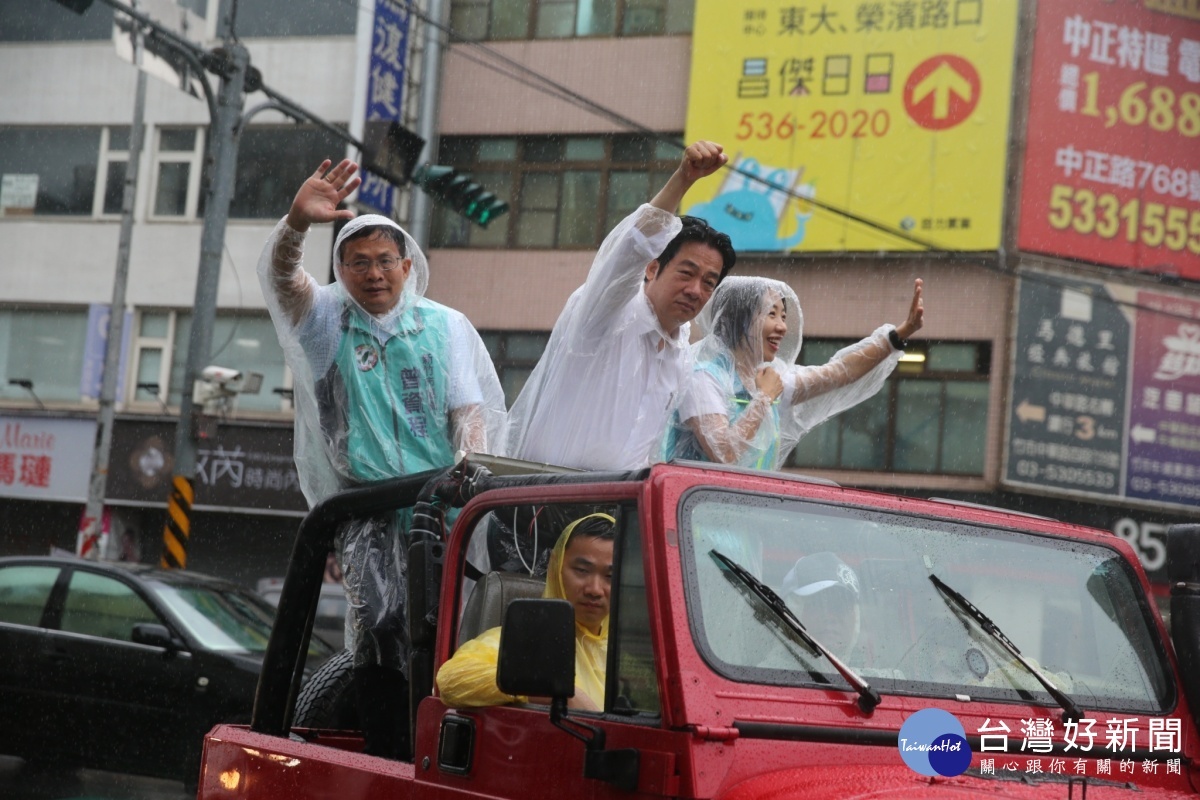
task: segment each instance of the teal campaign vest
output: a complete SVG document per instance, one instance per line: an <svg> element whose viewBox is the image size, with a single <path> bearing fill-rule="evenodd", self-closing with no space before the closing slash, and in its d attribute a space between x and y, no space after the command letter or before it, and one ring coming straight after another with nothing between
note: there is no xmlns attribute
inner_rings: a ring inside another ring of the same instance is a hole
<svg viewBox="0 0 1200 800"><path fill-rule="evenodd" d="M421 300L406 308L397 324L397 332L381 344L360 312L348 307L343 314L341 338L331 371L317 384L322 426L342 472L357 482L391 478L452 465L454 456L448 403L450 327L446 308Z"/></svg>
<svg viewBox="0 0 1200 800"><path fill-rule="evenodd" d="M725 385L731 381L740 388L732 398L727 399L727 416L731 427L745 411L753 397L744 389L735 374L731 360L724 354L720 354L716 359L696 364L696 372L704 371L716 376L721 384ZM691 429L679 418L676 411L664 442L664 458L686 459L701 461L710 461ZM763 449L748 448L737 462L739 466L762 470L770 470L774 468L780 444L780 425L778 401L774 401L763 423L771 425L773 433L767 447Z"/></svg>

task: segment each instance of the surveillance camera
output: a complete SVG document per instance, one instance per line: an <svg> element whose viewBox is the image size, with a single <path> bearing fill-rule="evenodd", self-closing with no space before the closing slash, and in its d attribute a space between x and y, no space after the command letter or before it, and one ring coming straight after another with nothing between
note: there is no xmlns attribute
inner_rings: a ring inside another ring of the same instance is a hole
<svg viewBox="0 0 1200 800"><path fill-rule="evenodd" d="M201 377L205 380L210 382L224 384L242 379L242 373L237 370L216 366L206 366L201 373Z"/></svg>

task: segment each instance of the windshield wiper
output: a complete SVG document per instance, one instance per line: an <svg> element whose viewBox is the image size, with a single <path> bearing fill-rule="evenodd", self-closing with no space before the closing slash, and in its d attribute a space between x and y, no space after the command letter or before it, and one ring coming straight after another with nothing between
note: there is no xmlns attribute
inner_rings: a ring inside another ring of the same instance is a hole
<svg viewBox="0 0 1200 800"><path fill-rule="evenodd" d="M1031 663L993 621L961 594L932 573L928 576L936 587L958 606L964 612L978 623L980 627L1002 645L1046 690L1057 702L1063 710L1062 720L1066 722L1071 721L1080 721L1083 717L1082 712L1069 696L1061 690L1041 671Z"/></svg>
<svg viewBox="0 0 1200 800"><path fill-rule="evenodd" d="M859 695L858 706L868 716L881 701L881 696L860 676L834 655L822 644L808 633L804 626L775 592L734 561L714 549L709 553L724 570L733 575L773 612L775 620L781 623L803 640L811 649L825 657Z"/></svg>

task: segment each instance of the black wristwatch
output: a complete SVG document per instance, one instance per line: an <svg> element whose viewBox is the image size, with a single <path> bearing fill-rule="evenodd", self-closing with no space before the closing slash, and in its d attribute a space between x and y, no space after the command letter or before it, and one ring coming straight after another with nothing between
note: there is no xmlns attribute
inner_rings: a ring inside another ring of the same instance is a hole
<svg viewBox="0 0 1200 800"><path fill-rule="evenodd" d="M889 330L888 335L889 340L894 349L898 351L902 351L906 349L908 345L907 340L901 339L896 329L893 328Z"/></svg>

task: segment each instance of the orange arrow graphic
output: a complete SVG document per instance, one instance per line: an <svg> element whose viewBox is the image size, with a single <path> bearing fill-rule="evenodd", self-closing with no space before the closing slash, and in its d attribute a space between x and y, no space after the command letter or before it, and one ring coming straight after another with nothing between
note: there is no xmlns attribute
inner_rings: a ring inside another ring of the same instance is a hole
<svg viewBox="0 0 1200 800"><path fill-rule="evenodd" d="M972 88L970 82L949 64L943 62L934 71L919 82L913 91L912 98L913 105L919 104L932 93L934 97L933 118L938 119L945 119L949 114L950 93L954 93L968 103L972 98Z"/></svg>

